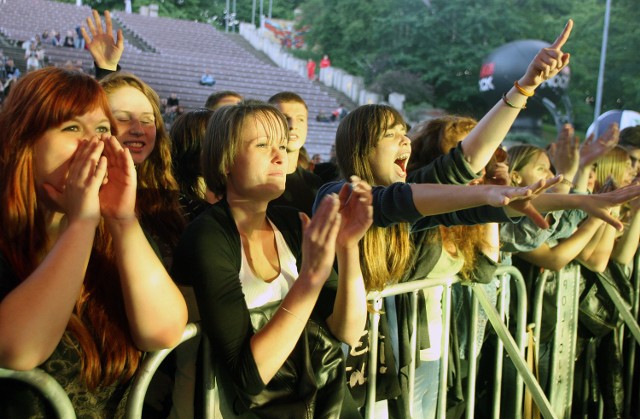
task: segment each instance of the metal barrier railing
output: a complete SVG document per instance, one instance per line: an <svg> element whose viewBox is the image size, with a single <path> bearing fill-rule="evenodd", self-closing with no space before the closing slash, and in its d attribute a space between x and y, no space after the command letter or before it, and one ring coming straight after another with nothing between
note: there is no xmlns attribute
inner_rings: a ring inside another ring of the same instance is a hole
<svg viewBox="0 0 640 419"><path fill-rule="evenodd" d="M43 396L51 405L58 418L63 419L75 419L76 415L70 399L60 384L51 376L46 372L38 368L27 371L18 371L0 368L0 378L4 378L21 381L29 384L39 391Z"/></svg>
<svg viewBox="0 0 640 419"><path fill-rule="evenodd" d="M175 348L175 347L147 353L141 363L134 379L127 402L125 417L128 419L138 419L142 417L142 412L146 393L152 378L158 368L162 362ZM189 323L185 328L180 342L176 347L182 343L197 336L200 332L200 328L198 324L194 323Z"/></svg>

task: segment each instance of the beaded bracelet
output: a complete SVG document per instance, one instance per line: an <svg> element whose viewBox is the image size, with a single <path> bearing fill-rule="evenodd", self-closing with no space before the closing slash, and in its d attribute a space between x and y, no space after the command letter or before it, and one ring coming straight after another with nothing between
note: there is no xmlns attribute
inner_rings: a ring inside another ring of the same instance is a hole
<svg viewBox="0 0 640 419"><path fill-rule="evenodd" d="M511 108L518 109L526 109L526 105L524 105L521 107L516 106L509 101L506 96L506 93L503 93L502 98L503 102L508 106Z"/></svg>
<svg viewBox="0 0 640 419"><path fill-rule="evenodd" d="M518 91L518 92L527 97L531 97L534 96L535 92L536 91L531 92L526 90L520 86L517 80L514 82L514 86Z"/></svg>

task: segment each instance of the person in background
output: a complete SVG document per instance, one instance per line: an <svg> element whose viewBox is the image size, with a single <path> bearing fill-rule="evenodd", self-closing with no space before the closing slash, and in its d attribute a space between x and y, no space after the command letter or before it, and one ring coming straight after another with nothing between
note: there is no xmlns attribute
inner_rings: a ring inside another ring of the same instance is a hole
<svg viewBox="0 0 640 419"><path fill-rule="evenodd" d="M272 201L272 205L291 205L310 216L317 191L322 184L322 179L308 170L298 165L300 152L307 140L308 126L308 109L304 100L297 93L285 91L273 95L268 101L281 111L285 115L289 129L289 139L287 144L288 162L285 192Z"/></svg>
<svg viewBox="0 0 640 419"><path fill-rule="evenodd" d="M307 61L307 67L306 65L307 71L307 78L312 81L315 80L316 76L315 74L316 70L316 64L314 60L310 58Z"/></svg>
<svg viewBox="0 0 640 419"><path fill-rule="evenodd" d="M205 70L200 79L199 84L201 85L210 86L214 86L216 82L215 78L214 77L211 73L209 69L205 69Z"/></svg>
<svg viewBox="0 0 640 419"><path fill-rule="evenodd" d="M210 110L214 111L223 106L234 105L241 101L244 98L239 93L232 91L227 90L215 92L209 95L206 102L204 106Z"/></svg>

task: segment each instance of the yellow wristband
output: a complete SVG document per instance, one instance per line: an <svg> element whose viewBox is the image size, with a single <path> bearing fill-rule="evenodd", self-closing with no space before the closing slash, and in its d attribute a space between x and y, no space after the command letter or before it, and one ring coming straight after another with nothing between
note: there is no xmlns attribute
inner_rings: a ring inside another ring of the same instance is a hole
<svg viewBox="0 0 640 419"><path fill-rule="evenodd" d="M514 86L518 91L518 92L527 97L531 97L534 96L535 92L536 91L531 92L526 90L520 86L517 80L514 82Z"/></svg>

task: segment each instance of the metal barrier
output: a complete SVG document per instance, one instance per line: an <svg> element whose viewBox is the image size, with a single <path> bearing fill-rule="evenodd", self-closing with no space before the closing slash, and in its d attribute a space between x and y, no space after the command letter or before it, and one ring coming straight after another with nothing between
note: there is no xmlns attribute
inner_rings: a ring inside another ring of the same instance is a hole
<svg viewBox="0 0 640 419"><path fill-rule="evenodd" d="M54 378L44 371L38 368L27 371L17 371L0 368L0 378L12 379L24 382L31 385L38 390L51 405L59 419L75 419L76 415L71 402L65 391L61 386Z"/></svg>
<svg viewBox="0 0 640 419"><path fill-rule="evenodd" d="M175 347L147 353L141 363L134 379L127 402L125 417L128 419L138 419L142 417L143 406L146 392L154 374L162 362L175 348ZM180 342L176 347L180 344L196 336L200 333L199 325L195 323L189 323L185 328Z"/></svg>

